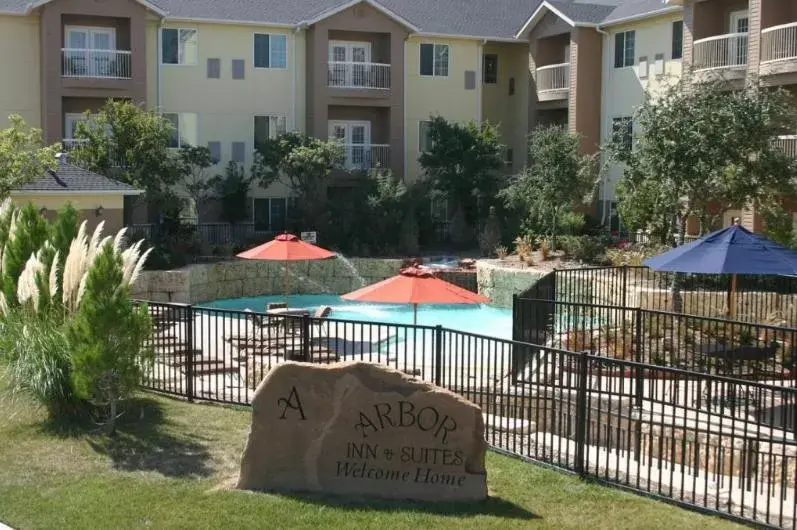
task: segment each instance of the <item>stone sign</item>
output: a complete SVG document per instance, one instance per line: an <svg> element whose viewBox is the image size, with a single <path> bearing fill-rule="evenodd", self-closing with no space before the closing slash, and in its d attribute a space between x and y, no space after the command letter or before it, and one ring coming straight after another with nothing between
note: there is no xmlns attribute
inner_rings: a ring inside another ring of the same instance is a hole
<svg viewBox="0 0 797 530"><path fill-rule="evenodd" d="M362 362L315 365L288 362L275 367L257 388L252 404L253 418L248 440L243 454L237 487L243 490L305 491L419 500L479 500L487 497L485 458L484 422L480 408L451 392L413 379L400 372L377 365Z"/></svg>

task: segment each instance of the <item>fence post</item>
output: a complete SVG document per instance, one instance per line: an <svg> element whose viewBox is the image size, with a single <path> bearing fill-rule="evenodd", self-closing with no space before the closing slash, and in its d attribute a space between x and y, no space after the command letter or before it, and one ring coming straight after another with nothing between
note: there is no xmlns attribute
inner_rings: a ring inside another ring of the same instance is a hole
<svg viewBox="0 0 797 530"><path fill-rule="evenodd" d="M302 324L301 357L300 362L309 362L311 357L310 356L310 319L309 315L302 315Z"/></svg>
<svg viewBox="0 0 797 530"><path fill-rule="evenodd" d="M186 396L189 402L193 401L194 395L194 315L193 306L188 305L184 308L186 320L185 360L186 392Z"/></svg>
<svg viewBox="0 0 797 530"><path fill-rule="evenodd" d="M575 439L576 445L575 466L575 470L582 477L586 475L585 460L585 452L588 416L587 411L587 397L588 385L587 381L588 367L588 352L582 351L579 355L579 375L577 391L576 409L576 426Z"/></svg>
<svg viewBox="0 0 797 530"><path fill-rule="evenodd" d="M628 307L627 293L628 277L627 279L628 273L628 265L624 263L622 271L622 307Z"/></svg>
<svg viewBox="0 0 797 530"><path fill-rule="evenodd" d="M635 308L635 322L634 326L635 342L635 363L641 363L643 362L642 318L642 312L640 308ZM634 371L635 375L635 407L641 411L643 396L642 388L643 382L643 375L641 366L636 366Z"/></svg>
<svg viewBox="0 0 797 530"><path fill-rule="evenodd" d="M442 345L443 329L441 325L437 325L435 328L435 358L434 381L435 385L442 386L442 362L443 358L442 351Z"/></svg>

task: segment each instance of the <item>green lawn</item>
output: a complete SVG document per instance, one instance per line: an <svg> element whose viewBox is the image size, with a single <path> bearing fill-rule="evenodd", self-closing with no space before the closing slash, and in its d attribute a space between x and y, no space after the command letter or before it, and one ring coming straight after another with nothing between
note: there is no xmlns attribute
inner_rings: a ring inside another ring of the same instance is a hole
<svg viewBox="0 0 797 530"><path fill-rule="evenodd" d="M503 528L729 528L735 525L613 489L585 483L574 477L491 453L487 455L490 501L460 505L335 499L240 492L227 489L236 476L239 457L245 438L249 416L248 411L182 402L142 393L128 409L119 434L113 439L83 430L50 424L44 420L40 411L21 399L12 399L0 382L0 520L17 529L50 528L332 528Z"/></svg>

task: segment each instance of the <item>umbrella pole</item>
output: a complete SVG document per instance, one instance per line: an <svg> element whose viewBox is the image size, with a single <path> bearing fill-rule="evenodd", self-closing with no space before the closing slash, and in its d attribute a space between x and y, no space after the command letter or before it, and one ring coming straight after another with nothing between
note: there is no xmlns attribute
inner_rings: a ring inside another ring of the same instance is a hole
<svg viewBox="0 0 797 530"><path fill-rule="evenodd" d="M416 326L417 326L417 314L418 304L416 303L414 304L413 305L413 325Z"/></svg>
<svg viewBox="0 0 797 530"><path fill-rule="evenodd" d="M737 279L737 275L733 274L731 278L731 282L729 294L728 309L729 307L729 318L734 319L736 315L736 301Z"/></svg>
<svg viewBox="0 0 797 530"><path fill-rule="evenodd" d="M288 268L289 266L289 262L287 259L284 263L284 283L285 297L286 307L289 302L289 272Z"/></svg>

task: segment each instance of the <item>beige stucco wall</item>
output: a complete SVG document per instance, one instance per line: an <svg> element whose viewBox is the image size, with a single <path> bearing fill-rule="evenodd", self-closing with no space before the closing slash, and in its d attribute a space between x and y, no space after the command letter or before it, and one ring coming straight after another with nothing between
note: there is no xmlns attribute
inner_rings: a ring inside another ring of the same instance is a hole
<svg viewBox="0 0 797 530"><path fill-rule="evenodd" d="M29 125L41 128L41 93L40 62L39 16L0 16L0 69L3 73L0 77L0 128L6 128L8 124L8 116L13 113L20 114Z"/></svg>
<svg viewBox="0 0 797 530"><path fill-rule="evenodd" d="M189 28L198 30L197 45L198 58L196 65L160 65L161 107L164 112L197 114L198 145L206 146L211 141L221 142L221 163L208 171L210 175L221 172L231 158L232 143L239 141L246 143L246 168L252 163L254 148L253 120L255 115L285 116L287 130L304 130L304 115L305 103L304 32L295 33L288 28L223 24L165 23L166 28ZM287 35L287 69L254 69L253 41L255 32ZM207 61L210 57L221 59L221 79L207 79ZM257 187L252 191L254 196L285 196L285 191L278 184L266 190ZM245 63L245 79L232 79L232 59L243 59ZM157 105L157 71L150 78L151 107ZM157 40L157 25L151 24L148 29L151 40ZM157 54L150 58L150 69L157 69L159 60Z"/></svg>
<svg viewBox="0 0 797 530"><path fill-rule="evenodd" d="M489 43L484 46L483 54L498 54L498 79L496 84L482 84L482 119L498 125L502 143L513 150L513 165L507 167L507 171L519 171L525 163L526 139L528 128L529 83L528 46L524 43L517 44L507 43ZM513 95L509 95L510 77L515 79L515 91Z"/></svg>
<svg viewBox="0 0 797 530"><path fill-rule="evenodd" d="M610 141L612 132L612 119L618 117L633 116L635 111L644 101L646 91L654 96L672 83L677 83L680 78L682 70L682 59L672 59L672 23L683 18L681 12L632 24L610 27L608 35L604 36L602 67L602 81L601 142L605 144ZM636 30L635 51L635 63L632 67L614 68L614 49L615 35L620 31ZM606 171L603 190L599 198L603 200L614 200L616 185L622 175L622 167L616 164L610 164ZM658 76L653 74L655 56L660 53L664 53L664 75ZM648 57L648 77L640 78L639 57ZM635 127L635 134L641 132Z"/></svg>
<svg viewBox="0 0 797 530"><path fill-rule="evenodd" d="M12 197L12 203L18 206L24 206L30 203L38 210L42 208L46 209L45 215L49 218L53 218L60 209L67 203L71 204L78 212L79 220L87 222L87 229L92 230L101 222L105 222L104 230L106 234L114 234L124 226L123 213L123 195L62 195L18 194L14 193ZM102 211L97 215L97 207L102 207Z"/></svg>
<svg viewBox="0 0 797 530"><path fill-rule="evenodd" d="M405 83L406 103L405 107L406 125L405 129L406 141L406 177L410 182L419 176L419 121L428 120L431 115L440 115L448 120L458 122L481 121L481 73L482 47L480 41L472 40L427 38L411 36L405 44L405 58L406 72ZM420 75L420 43L436 43L449 45L449 75L445 77L426 77ZM476 76L476 83L474 90L465 90L465 73L469 70L474 71Z"/></svg>

